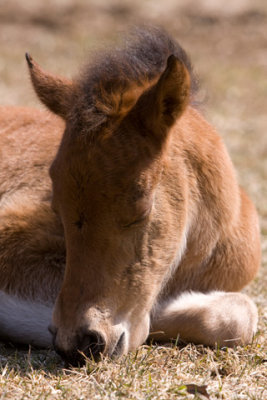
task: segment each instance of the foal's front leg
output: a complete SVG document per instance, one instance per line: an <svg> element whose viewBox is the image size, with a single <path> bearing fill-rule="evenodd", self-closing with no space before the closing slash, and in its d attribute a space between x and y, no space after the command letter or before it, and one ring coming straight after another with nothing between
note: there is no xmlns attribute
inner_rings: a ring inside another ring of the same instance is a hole
<svg viewBox="0 0 267 400"><path fill-rule="evenodd" d="M258 318L257 308L251 299L243 293L214 291L206 294L195 292L186 292L175 298L158 305L153 312L150 337L158 341L166 341L178 338L183 341L212 346L216 345L232 347L238 345L243 345L251 342L256 331Z"/></svg>

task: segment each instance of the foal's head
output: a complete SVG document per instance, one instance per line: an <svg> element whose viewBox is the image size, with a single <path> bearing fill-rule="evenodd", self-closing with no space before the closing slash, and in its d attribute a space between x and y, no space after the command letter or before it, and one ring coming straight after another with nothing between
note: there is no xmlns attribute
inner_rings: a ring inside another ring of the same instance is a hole
<svg viewBox="0 0 267 400"><path fill-rule="evenodd" d="M136 347L146 339L149 332L151 310L167 273L166 266L171 260L166 235L168 216L164 214L164 198L160 185L170 129L187 106L189 98L189 63L182 49L163 34L147 34L140 42L133 43L127 48L102 57L79 78L72 82L46 73L27 55L33 85L39 97L46 106L66 120L66 128L58 152L50 170L53 187L52 207L59 215L64 226L67 254L64 282L56 302L51 329L56 350L71 363L82 362L82 354L98 357L100 353L111 356L120 355Z"/></svg>

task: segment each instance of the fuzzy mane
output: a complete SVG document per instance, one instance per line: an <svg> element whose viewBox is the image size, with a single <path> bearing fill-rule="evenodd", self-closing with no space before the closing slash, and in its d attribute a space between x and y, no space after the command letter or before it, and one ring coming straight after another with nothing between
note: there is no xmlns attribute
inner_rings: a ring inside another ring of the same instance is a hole
<svg viewBox="0 0 267 400"><path fill-rule="evenodd" d="M190 60L186 53L180 45L168 35L166 31L160 28L139 28L134 29L127 37L123 46L101 53L89 64L84 69L81 75L77 80L80 91L82 110L79 106L79 112L84 114L86 106L86 120L91 113L92 130L107 121L107 117L116 116L124 113L130 109L135 103L140 95L159 78L166 67L168 57L173 54L186 65L191 77L191 101L198 85Z"/></svg>

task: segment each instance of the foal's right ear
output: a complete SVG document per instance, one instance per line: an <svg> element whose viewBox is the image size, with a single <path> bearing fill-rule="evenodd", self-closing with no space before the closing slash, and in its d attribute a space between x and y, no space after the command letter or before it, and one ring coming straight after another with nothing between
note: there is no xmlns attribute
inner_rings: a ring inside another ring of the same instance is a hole
<svg viewBox="0 0 267 400"><path fill-rule="evenodd" d="M74 89L74 85L72 81L58 76L53 75L42 70L40 67L32 58L27 52L25 55L28 65L32 82L36 93L41 101L53 112L66 119L71 105L71 100L73 96Z"/></svg>

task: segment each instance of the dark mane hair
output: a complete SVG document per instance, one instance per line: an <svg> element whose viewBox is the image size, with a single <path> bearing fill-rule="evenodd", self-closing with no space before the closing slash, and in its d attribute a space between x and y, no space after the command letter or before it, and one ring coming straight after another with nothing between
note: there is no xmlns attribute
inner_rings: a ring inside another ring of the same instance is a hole
<svg viewBox="0 0 267 400"><path fill-rule="evenodd" d="M88 112L93 113L94 119L90 118L92 122L92 129L96 128L105 121L108 116L115 114L114 110L121 106L123 94L133 86L146 89L144 84L151 82L159 77L166 67L168 56L173 55L183 62L189 71L191 78L191 101L198 86L197 80L193 72L192 65L189 58L183 49L176 41L172 39L164 29L153 27L139 27L134 29L126 37L125 44L118 48L102 52L96 56L96 58L87 65L78 79L78 83L83 100L83 105L86 105L86 113L88 119Z"/></svg>

